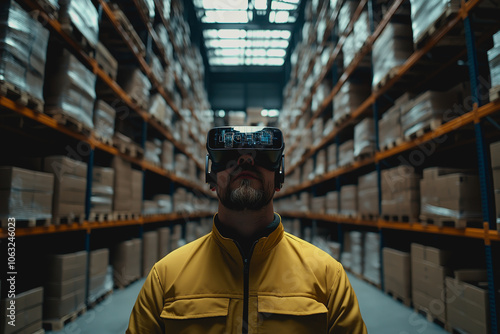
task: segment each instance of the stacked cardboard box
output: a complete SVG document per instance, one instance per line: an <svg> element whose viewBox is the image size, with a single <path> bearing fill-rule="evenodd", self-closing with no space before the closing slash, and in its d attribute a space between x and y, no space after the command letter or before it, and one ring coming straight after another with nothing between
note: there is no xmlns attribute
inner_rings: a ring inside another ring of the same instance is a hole
<svg viewBox="0 0 500 334"><path fill-rule="evenodd" d="M165 73L163 66L158 56L153 52L151 53L150 54L150 58L149 65L151 69L151 73L158 83L162 83L164 81L164 77Z"/></svg>
<svg viewBox="0 0 500 334"><path fill-rule="evenodd" d="M114 246L111 255L111 262L113 269L113 280L115 285L120 288L123 288L141 277L142 240L137 238L121 242Z"/></svg>
<svg viewBox="0 0 500 334"><path fill-rule="evenodd" d="M364 257L364 250L365 244L364 240L365 232L359 231L351 231L349 234L350 241L351 263L350 268L352 272L359 275L363 275Z"/></svg>
<svg viewBox="0 0 500 334"><path fill-rule="evenodd" d="M379 213L379 203L378 196L379 198L378 185L378 175L377 170L368 174L358 177L358 195L358 213L362 216L368 218L371 216L377 217Z"/></svg>
<svg viewBox="0 0 500 334"><path fill-rule="evenodd" d="M302 182L305 182L309 180L313 180L315 178L314 167L314 160L312 159L307 159L303 166L302 171Z"/></svg>
<svg viewBox="0 0 500 334"><path fill-rule="evenodd" d="M165 140L162 145L161 160L161 167L168 171L173 171L174 169L174 145L171 141Z"/></svg>
<svg viewBox="0 0 500 334"><path fill-rule="evenodd" d="M161 94L157 93L152 95L150 99L149 104L148 111L150 115L162 125L168 129L172 129L172 118L174 113L172 109L166 102L164 98Z"/></svg>
<svg viewBox="0 0 500 334"><path fill-rule="evenodd" d="M29 95L39 101L39 111L43 111L43 85L45 70L46 55L49 33L40 23L35 20L13 0L9 0L0 5L0 30L2 34L0 38L0 81L12 84L18 89L29 94Z"/></svg>
<svg viewBox="0 0 500 334"><path fill-rule="evenodd" d="M493 176L493 182L495 201L497 230L500 235L500 141L490 144L491 161L491 165Z"/></svg>
<svg viewBox="0 0 500 334"><path fill-rule="evenodd" d="M161 162L160 163L160 158L162 146L162 143L160 139L156 138L151 141L146 141L145 144L145 149L144 160L145 160L156 166L160 166Z"/></svg>
<svg viewBox="0 0 500 334"><path fill-rule="evenodd" d="M451 272L448 267L451 257L451 253L443 250L414 243L411 243L411 271L412 297L414 308L425 312L434 319L437 319L446 325L446 298L445 279Z"/></svg>
<svg viewBox="0 0 500 334"><path fill-rule="evenodd" d="M395 74L390 71L396 69L406 61L413 52L412 29L408 19L408 23L397 23L389 22L377 40L374 42L372 52L373 74L372 86L375 87L380 83L384 83L382 80Z"/></svg>
<svg viewBox="0 0 500 334"><path fill-rule="evenodd" d="M44 286L44 298L43 319L61 319L66 316L84 309L86 304L85 298L86 284L87 262L88 253L84 251L73 253L49 255L47 263L47 275Z"/></svg>
<svg viewBox="0 0 500 334"><path fill-rule="evenodd" d="M331 191L326 194L326 214L335 215L337 215L339 212L338 192L336 191Z"/></svg>
<svg viewBox="0 0 500 334"><path fill-rule="evenodd" d="M401 123L401 111L404 105L410 100L411 96L408 92L396 100L394 106L384 113L379 123L379 146L381 150L385 150L391 148L395 146L401 142L403 138Z"/></svg>
<svg viewBox="0 0 500 334"><path fill-rule="evenodd" d="M100 297L104 295L112 289L112 287L107 286L106 283L109 261L109 249L105 248L96 250L90 252L89 266L88 299L88 303L93 303Z"/></svg>
<svg viewBox="0 0 500 334"><path fill-rule="evenodd" d="M33 171L16 167L2 166L0 169L0 219L6 222L8 217L14 217L18 220L43 219L50 219L52 216L52 203L54 183L54 174ZM1 226L5 228L8 226Z"/></svg>
<svg viewBox="0 0 500 334"><path fill-rule="evenodd" d="M132 170L132 184L131 201L131 205L130 209L132 213L141 213L142 211L143 186L143 172L138 170Z"/></svg>
<svg viewBox="0 0 500 334"><path fill-rule="evenodd" d="M341 187L340 194L340 214L346 216L353 217L357 216L358 210L357 187L357 185L345 185Z"/></svg>
<svg viewBox="0 0 500 334"><path fill-rule="evenodd" d="M394 297L399 298L403 301L405 305L410 306L411 300L411 278L410 255L409 253L404 252L394 249L384 247L382 251L383 255L383 267L384 287L384 291L393 295Z"/></svg>
<svg viewBox="0 0 500 334"><path fill-rule="evenodd" d="M355 158L360 157L366 155L370 156L374 154L375 150L375 127L374 122L372 118L367 117L358 123L354 128L354 144L353 153Z"/></svg>
<svg viewBox="0 0 500 334"><path fill-rule="evenodd" d="M111 214L113 209L113 199L114 187L113 189L114 181L114 170L110 168L95 166L93 168L92 190L91 199L91 213Z"/></svg>
<svg viewBox="0 0 500 334"><path fill-rule="evenodd" d="M171 249L170 245L171 241L171 231L169 227L163 227L158 229L158 255L160 259L167 255L170 251Z"/></svg>
<svg viewBox="0 0 500 334"><path fill-rule="evenodd" d="M130 163L125 161L119 157L114 157L112 164L114 171L114 188L113 207L113 211L119 213L140 213L142 210L142 197L143 177L143 173L137 170L133 170Z"/></svg>
<svg viewBox="0 0 500 334"><path fill-rule="evenodd" d="M354 140L347 140L347 141L340 145L338 149L338 167L342 167L350 165L354 162Z"/></svg>
<svg viewBox="0 0 500 334"><path fill-rule="evenodd" d="M143 242L142 265L142 275L145 276L149 273L153 266L159 259L158 251L159 233L156 231L151 231L143 233Z"/></svg>
<svg viewBox="0 0 500 334"><path fill-rule="evenodd" d="M420 182L421 196L421 218L424 220L432 220L437 224L442 224L442 222L448 220L453 221L456 228L466 228L466 221L481 221L482 217L479 177L476 175L461 173L462 169L433 167L424 169L423 178Z"/></svg>
<svg viewBox="0 0 500 334"><path fill-rule="evenodd" d="M83 218L85 211L85 199L87 179L87 164L83 162L71 159L64 156L49 156L44 159L44 171L54 173L54 190L52 216L54 224L59 224L61 218L67 218L71 220L76 218L77 220Z"/></svg>
<svg viewBox="0 0 500 334"><path fill-rule="evenodd" d="M331 143L333 144L328 145L327 150L327 160L328 164L327 171L332 171L336 169L337 167L337 147L336 143Z"/></svg>
<svg viewBox="0 0 500 334"><path fill-rule="evenodd" d="M116 80L118 71L118 63L117 61L102 42L98 41L95 52L95 59L98 64L104 69L105 73L109 75L111 79Z"/></svg>
<svg viewBox="0 0 500 334"><path fill-rule="evenodd" d="M355 57L360 51L362 47L365 43L367 39L370 35L370 28L368 12L365 8L362 12L357 20L355 21L352 33L346 37L343 48L342 47L343 55L343 62L345 70L349 66ZM358 67L369 67L371 64L370 60L370 56L368 53L362 60L358 65Z"/></svg>
<svg viewBox="0 0 500 334"><path fill-rule="evenodd" d="M118 71L117 81L126 93L141 107L145 109L149 106L150 91L152 86L150 81L142 71L136 67L124 66L119 68L119 73Z"/></svg>
<svg viewBox="0 0 500 334"><path fill-rule="evenodd" d="M93 117L94 129L94 134L105 142L111 142L114 133L115 123L116 110L108 104L102 100L97 100L94 109Z"/></svg>
<svg viewBox="0 0 500 334"><path fill-rule="evenodd" d="M59 13L59 21L68 29L72 30L71 25L75 27L84 36L88 43L92 48L96 47L98 41L99 25L99 16L97 10L91 0L59 0L59 4L60 8Z"/></svg>
<svg viewBox="0 0 500 334"><path fill-rule="evenodd" d="M183 153L178 153L176 154L175 155L175 163L174 161L175 167L175 172L178 176L182 177L186 177L187 173L188 165L188 157Z"/></svg>
<svg viewBox="0 0 500 334"><path fill-rule="evenodd" d="M470 270L460 270L454 272L454 278L450 277L446 277L446 283L447 319L449 327L455 330L459 330L468 333L473 333L484 334L491 333L490 326L490 314L488 290L486 271ZM465 272L467 277L461 278Z"/></svg>
<svg viewBox="0 0 500 334"><path fill-rule="evenodd" d="M333 118L335 123L341 123L350 113L358 108L366 99L370 94L371 90L369 85L354 83L347 80L342 86L340 90L333 99Z"/></svg>
<svg viewBox="0 0 500 334"><path fill-rule="evenodd" d="M43 287L38 287L33 289L16 294L15 299L2 299L0 302L0 312L1 316L0 321L0 326L1 332L5 334L26 333L43 333L42 324L42 316L43 292ZM8 324L14 319L15 326ZM13 301L15 302L13 310L11 302Z"/></svg>
<svg viewBox="0 0 500 334"><path fill-rule="evenodd" d="M382 214L385 219L408 222L418 221L420 209L420 186L419 188L420 177L415 171L413 167L403 165L382 171L381 176L382 206Z"/></svg>
<svg viewBox="0 0 500 334"><path fill-rule="evenodd" d="M310 211L315 214L324 214L326 209L326 197L324 196L317 196L315 197L311 197L311 207Z"/></svg>
<svg viewBox="0 0 500 334"><path fill-rule="evenodd" d="M381 282L380 271L381 267L380 260L380 235L375 232L364 232L364 238L363 271L363 275L365 279L374 284L379 285Z"/></svg>
<svg viewBox="0 0 500 334"><path fill-rule="evenodd" d="M96 75L89 70L73 55L68 50L63 48L59 49L54 48L50 50L46 69L51 75L46 77L44 85L45 111L51 114L58 115L58 117L67 117L81 124L84 129L93 129L93 113L96 94L95 88L96 82Z"/></svg>

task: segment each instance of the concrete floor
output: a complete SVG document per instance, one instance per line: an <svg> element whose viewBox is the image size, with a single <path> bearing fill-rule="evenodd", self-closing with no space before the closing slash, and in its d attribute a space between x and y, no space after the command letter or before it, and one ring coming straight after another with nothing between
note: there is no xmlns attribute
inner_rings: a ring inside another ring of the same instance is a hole
<svg viewBox="0 0 500 334"><path fill-rule="evenodd" d="M444 329L435 324L426 321L423 317L373 286L349 274L351 283L358 297L362 314L368 329L368 334L442 334L447 333ZM101 303L64 327L60 332L48 331L45 333L64 334L124 334L127 327L130 313L138 293L145 279L141 279L122 290L117 290Z"/></svg>

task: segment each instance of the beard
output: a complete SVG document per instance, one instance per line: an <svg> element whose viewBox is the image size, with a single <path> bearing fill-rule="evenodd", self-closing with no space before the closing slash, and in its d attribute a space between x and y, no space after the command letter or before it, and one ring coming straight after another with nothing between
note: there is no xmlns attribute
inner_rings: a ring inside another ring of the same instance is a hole
<svg viewBox="0 0 500 334"><path fill-rule="evenodd" d="M223 192L219 193L219 198L221 202L226 208L237 211L250 210L256 211L261 209L268 204L269 204L273 196L273 191L268 189L266 191L263 189L256 189L251 186L251 180L242 178L240 186L233 190L231 190L229 184Z"/></svg>

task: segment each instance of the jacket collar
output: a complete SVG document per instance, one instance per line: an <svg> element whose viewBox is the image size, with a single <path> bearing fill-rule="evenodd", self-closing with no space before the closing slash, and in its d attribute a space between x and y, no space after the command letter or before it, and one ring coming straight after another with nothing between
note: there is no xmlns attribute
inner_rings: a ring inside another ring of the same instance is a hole
<svg viewBox="0 0 500 334"><path fill-rule="evenodd" d="M275 212L275 218L279 219L279 224L268 236L262 237L258 240L254 247L252 255L252 260L256 257L262 256L270 251L280 242L284 235L284 230L280 215ZM240 252L234 240L230 238L223 236L217 228L215 221L217 216L217 212L213 218L212 236L219 245L234 258L242 258Z"/></svg>

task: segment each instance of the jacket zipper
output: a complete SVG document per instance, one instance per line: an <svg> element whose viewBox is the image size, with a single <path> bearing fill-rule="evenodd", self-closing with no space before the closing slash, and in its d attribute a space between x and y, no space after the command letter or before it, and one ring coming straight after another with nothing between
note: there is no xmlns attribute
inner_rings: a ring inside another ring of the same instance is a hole
<svg viewBox="0 0 500 334"><path fill-rule="evenodd" d="M249 271L250 261L254 248L258 241L255 241L251 247L247 258L238 242L234 241L238 248L242 257L244 266L243 265L244 283L244 288L243 313L242 334L248 334L248 329L249 325L248 321L249 297Z"/></svg>

